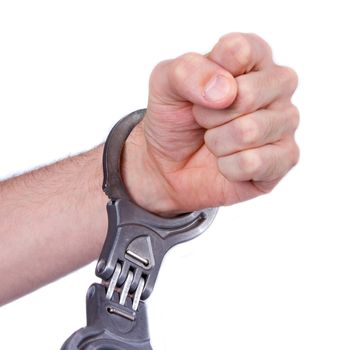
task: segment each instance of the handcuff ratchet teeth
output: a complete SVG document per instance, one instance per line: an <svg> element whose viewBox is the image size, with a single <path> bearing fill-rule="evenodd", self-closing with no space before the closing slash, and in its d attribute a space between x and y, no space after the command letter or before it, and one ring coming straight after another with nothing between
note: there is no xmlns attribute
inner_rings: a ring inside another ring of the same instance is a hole
<svg viewBox="0 0 350 350"><path fill-rule="evenodd" d="M134 203L128 193L122 179L120 167L124 143L132 130L144 117L147 110L143 109L134 112L120 120L112 129L105 143L103 155L103 170L104 174L103 189L110 200L107 205L108 221L107 235L96 268L96 276L102 279L101 283L94 283L88 290L86 299L87 305L87 326L78 330L63 344L61 350L152 350L149 336L145 301L152 293L164 255L175 245L195 238L208 228L216 216L217 208L211 208L192 212L169 218L161 217L147 211Z"/></svg>

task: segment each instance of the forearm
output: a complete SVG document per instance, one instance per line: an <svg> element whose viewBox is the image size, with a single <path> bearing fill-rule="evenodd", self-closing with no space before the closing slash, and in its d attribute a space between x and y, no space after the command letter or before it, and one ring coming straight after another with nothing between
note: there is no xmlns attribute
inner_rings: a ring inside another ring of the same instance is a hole
<svg viewBox="0 0 350 350"><path fill-rule="evenodd" d="M106 233L107 219L105 210L106 198L101 189L102 183L102 145L92 150L83 154L65 159L56 163L0 183L0 272L1 278L0 305L34 290L90 262L98 257Z"/></svg>

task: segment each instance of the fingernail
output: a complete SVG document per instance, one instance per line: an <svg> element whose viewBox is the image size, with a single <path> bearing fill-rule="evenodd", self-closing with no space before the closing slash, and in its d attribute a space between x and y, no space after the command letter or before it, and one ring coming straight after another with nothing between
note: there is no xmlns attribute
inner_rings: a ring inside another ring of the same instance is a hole
<svg viewBox="0 0 350 350"><path fill-rule="evenodd" d="M205 87L203 95L207 100L212 101L217 101L221 100L226 97L229 92L231 88L231 84L228 78L222 75L217 75L212 78L209 81Z"/></svg>

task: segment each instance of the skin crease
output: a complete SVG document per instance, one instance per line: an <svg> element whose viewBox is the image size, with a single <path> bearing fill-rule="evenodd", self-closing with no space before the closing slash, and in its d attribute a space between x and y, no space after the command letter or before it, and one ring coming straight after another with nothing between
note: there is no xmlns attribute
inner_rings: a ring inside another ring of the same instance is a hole
<svg viewBox="0 0 350 350"><path fill-rule="evenodd" d="M188 53L177 58L159 63L151 73L147 112L142 122L136 126L128 138L123 151L122 174L126 186L134 201L148 210L163 216L169 216L202 208L234 204L271 191L286 173L297 163L299 152L294 137L299 118L298 111L290 101L297 85L297 76L292 69L276 65L273 61L270 47L264 40L253 34L231 33L222 37L207 55ZM2 283L0 289L0 305L8 302L34 290L98 258L105 237L107 222L105 207L107 200L101 189L102 179L102 145L92 150L17 177L0 182L0 250Z"/></svg>

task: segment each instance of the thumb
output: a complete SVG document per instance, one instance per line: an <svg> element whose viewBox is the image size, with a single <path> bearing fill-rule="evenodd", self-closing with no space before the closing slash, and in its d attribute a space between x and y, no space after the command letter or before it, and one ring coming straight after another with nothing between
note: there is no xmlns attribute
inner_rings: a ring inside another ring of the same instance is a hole
<svg viewBox="0 0 350 350"><path fill-rule="evenodd" d="M232 75L218 64L199 54L193 53L187 53L175 59L164 61L157 65L151 74L149 104L153 103L167 105L170 107L180 107L187 103L195 104L214 109L222 109L231 105L237 94L237 85Z"/></svg>

